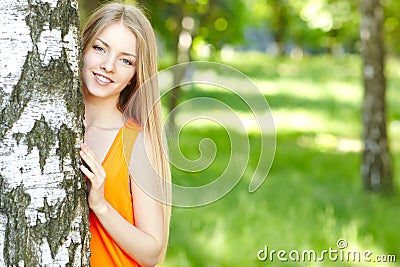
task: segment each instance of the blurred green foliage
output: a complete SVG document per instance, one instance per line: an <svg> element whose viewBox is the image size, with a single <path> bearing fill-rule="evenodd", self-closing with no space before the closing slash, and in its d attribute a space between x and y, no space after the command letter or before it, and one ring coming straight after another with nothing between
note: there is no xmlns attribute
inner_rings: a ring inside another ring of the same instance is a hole
<svg viewBox="0 0 400 267"><path fill-rule="evenodd" d="M361 105L363 94L360 74L361 58L354 56L335 57L330 55L307 57L297 61L282 56L278 61L275 57L252 52L248 53L238 53L227 63L243 70L256 84L263 93L271 108L275 122L277 138L277 148L274 161L268 177L259 190L251 194L247 190L252 173L257 163L257 153L252 154L244 176L237 186L223 198L204 207L192 208L173 208L170 243L165 266L342 266L346 267L365 266L400 266L399 233L396 228L400 223L400 195L386 196L364 192L360 181L359 168L361 160ZM180 131L180 147L183 154L192 160L200 157L198 146L201 139L210 138L216 143L217 155L211 166L202 172L190 173L172 168L174 182L188 186L210 183L211 179L219 176L226 167L226 159L229 155L226 150L230 142L225 130L217 125L201 125L190 123ZM323 262L299 262L259 261L256 254L267 245L270 250L315 250L317 254L326 249L338 249L336 243L341 237L347 240L349 250L370 250L376 255L396 255L397 263L378 263L330 261L327 256ZM400 146L397 141L400 137L400 93L397 89L400 85L398 73L399 61L390 59L388 63L388 133L393 143L391 147L395 165L400 164ZM240 102L229 102L228 95L219 89L212 90L198 86L183 95L184 101L196 97L211 97L226 103L243 116L247 116ZM251 148L260 149L260 138L255 134L250 134L249 140ZM259 70L272 70L266 76L262 76ZM395 179L399 191L400 175L396 174ZM193 109L192 116L199 114L201 110ZM242 58L246 58L246 65L240 64ZM171 151L171 158L177 156L175 151Z"/></svg>
<svg viewBox="0 0 400 267"><path fill-rule="evenodd" d="M400 256L399 246L400 200L398 195L386 197L364 192L359 175L361 138L361 105L363 93L361 74L361 60L358 55L360 14L356 1L340 0L213 0L156 0L140 2L146 9L157 33L160 45L160 66L163 68L176 62L180 35L184 29L190 34L190 58L195 59L210 59L233 66L252 78L263 93L271 108L276 123L277 149L273 165L268 178L257 192L250 195L247 191L249 180L257 162L257 158L251 158L248 168L242 180L227 196L212 204L199 208L174 208L171 224L171 237L165 266L365 266L365 263L325 262L321 263L259 262L256 253L266 245L273 249L313 249L317 251L335 247L339 238L347 239L350 249L370 250L377 254L395 254L398 262L386 265L371 263L367 266L399 266ZM400 133L400 92L399 61L395 59L400 52L400 0L382 0L385 10L385 40L388 54L387 71L388 130L395 169L400 163ZM199 157L198 140L212 137L219 151L214 164L204 172L188 174L172 167L174 182L189 186L202 184L219 175L226 163L226 133L223 129L209 126L193 127L189 126L182 130L180 138L182 152L190 159ZM212 91L197 87L183 95L181 101L204 95L226 102L227 95L217 90ZM97 0L80 0L80 8L83 22L89 12L87 6L97 6ZM256 135L250 135L250 146L256 150L260 142ZM281 57L272 55L266 46L275 42L275 53L288 54ZM396 170L394 178L399 191L400 177ZM245 113L239 105L235 106L232 101L229 106ZM257 38L247 35L251 29ZM263 46L263 51L250 51Z"/></svg>
<svg viewBox="0 0 400 267"><path fill-rule="evenodd" d="M287 54L299 50L305 53L353 53L359 51L359 26L361 17L357 1L339 0L246 0L155 0L151 1L139 0L138 2L144 6L157 33L162 51L161 56L165 56L172 53L171 60L176 61L180 39L182 45L188 45L191 59L214 59L220 56L221 49L232 46L242 50L255 49L264 49L268 52ZM400 17L400 2L396 0L383 0L385 11L385 40L388 53L398 55L400 51L399 33ZM78 0L82 23L86 21L87 16L97 6L110 0ZM121 0L121 2L134 3L135 0ZM182 35L185 30L188 35Z"/></svg>

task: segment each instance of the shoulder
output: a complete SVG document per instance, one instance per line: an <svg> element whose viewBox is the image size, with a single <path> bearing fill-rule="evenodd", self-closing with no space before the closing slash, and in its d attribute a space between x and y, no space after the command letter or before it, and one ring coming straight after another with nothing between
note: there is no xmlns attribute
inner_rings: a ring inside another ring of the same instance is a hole
<svg viewBox="0 0 400 267"><path fill-rule="evenodd" d="M137 156L137 154L144 155L142 154L147 152L146 151L144 137L144 132L145 131L141 130L139 131L138 131L136 139L134 143L132 154L132 156Z"/></svg>
<svg viewBox="0 0 400 267"><path fill-rule="evenodd" d="M145 132L143 130L139 132L134 145L130 162L129 166L130 174L133 179L134 183L131 184L132 188L133 195L140 196L144 193L156 199L161 199L160 192L160 183L157 169L152 160L152 155L153 155L150 142L146 136ZM138 198L135 199L138 201Z"/></svg>
<svg viewBox="0 0 400 267"><path fill-rule="evenodd" d="M151 141L146 135L144 131L145 130L140 129L137 133L136 139L133 145L133 147L131 157L130 166L131 170L136 170L151 167L152 150L152 146Z"/></svg>

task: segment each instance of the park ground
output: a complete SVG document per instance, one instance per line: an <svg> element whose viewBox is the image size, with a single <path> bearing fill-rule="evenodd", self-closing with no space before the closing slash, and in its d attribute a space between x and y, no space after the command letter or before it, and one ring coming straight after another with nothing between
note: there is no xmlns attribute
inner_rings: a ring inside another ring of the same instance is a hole
<svg viewBox="0 0 400 267"><path fill-rule="evenodd" d="M386 74L388 81L387 95L388 131L393 162L395 189L396 193L391 195L367 192L363 189L360 174L360 166L362 158L362 129L361 112L363 93L360 58L356 55L304 57L296 60L284 57L274 57L257 53L241 53L221 62L240 70L256 84L268 102L274 120L276 135L276 147L275 156L267 178L255 193L248 193L248 186L258 159L260 139L256 131L249 131L248 139L252 153L243 177L233 190L217 201L200 207L187 208L173 207L169 247L164 266L368 266L400 266L400 146L400 60L391 58L387 60ZM198 142L204 138L212 138L216 144L217 154L214 163L204 171L191 173L172 168L173 182L188 185L206 183L219 175L227 163L226 144L229 133L221 127L189 124L181 130L180 145L184 155L192 159L199 157ZM371 251L371 262L329 258L328 253L323 260L291 260L286 253L287 262L279 260L276 254L261 261L258 256L266 256L259 250L283 250L288 253L295 250L301 253L307 250L314 250L319 257L323 250L339 250L337 241L347 241L347 247L342 251ZM204 90L200 87L191 91L184 91L183 100L202 95L228 101L226 94ZM376 262L387 259L397 262ZM241 110L241 114L246 117L246 111ZM234 101L230 105L235 110Z"/></svg>

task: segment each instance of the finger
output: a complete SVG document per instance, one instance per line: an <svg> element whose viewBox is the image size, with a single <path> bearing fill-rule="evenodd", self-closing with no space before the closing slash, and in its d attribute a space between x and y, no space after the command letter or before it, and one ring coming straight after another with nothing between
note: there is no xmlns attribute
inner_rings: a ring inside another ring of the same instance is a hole
<svg viewBox="0 0 400 267"><path fill-rule="evenodd" d="M87 175L93 175L93 177L90 177L92 182L97 183L103 183L106 177L106 174L104 169L101 165L99 166L98 164L94 164L93 161L85 159L85 156L83 156L83 159L85 162L88 161L87 163L88 167L84 166L83 167L91 174L84 173Z"/></svg>
<svg viewBox="0 0 400 267"><path fill-rule="evenodd" d="M102 164L101 164L96 155L86 144L82 143L81 148L81 155L82 157L92 170L94 172L96 168L99 170L104 170L103 169ZM99 174L102 174L102 172L100 171Z"/></svg>
<svg viewBox="0 0 400 267"><path fill-rule="evenodd" d="M81 151L82 151L89 157L94 161L97 161L98 163L99 160L96 155L90 148L86 143L82 143L81 146Z"/></svg>
<svg viewBox="0 0 400 267"><path fill-rule="evenodd" d="M102 176L98 176L93 173L83 165L81 165L80 168L81 170L86 176L90 182L90 185L93 185L93 188L98 188L96 189L102 188L100 187L104 184L105 178Z"/></svg>
<svg viewBox="0 0 400 267"><path fill-rule="evenodd" d="M94 171L97 169L102 167L99 166L101 166L96 159L92 157L87 153L84 151L82 150L79 152L81 157L83 160L93 172Z"/></svg>
<svg viewBox="0 0 400 267"><path fill-rule="evenodd" d="M95 176L88 168L83 165L80 165L80 169L83 173L89 180L93 180L94 176Z"/></svg>
<svg viewBox="0 0 400 267"><path fill-rule="evenodd" d="M100 182L103 182L106 177L106 174L104 169L102 165L99 161L96 155L90 148L87 144L83 143L81 143L81 149L80 154L82 158L86 163L95 176L98 177Z"/></svg>

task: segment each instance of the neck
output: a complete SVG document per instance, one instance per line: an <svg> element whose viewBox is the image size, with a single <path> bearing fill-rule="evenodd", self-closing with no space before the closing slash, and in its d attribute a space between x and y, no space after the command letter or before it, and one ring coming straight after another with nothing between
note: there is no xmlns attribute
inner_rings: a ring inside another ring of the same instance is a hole
<svg viewBox="0 0 400 267"><path fill-rule="evenodd" d="M86 94L84 94L85 113L85 117L84 122L86 128L90 127L109 128L119 128L123 125L124 121L123 114L118 110L117 105L118 97L105 98L107 99L93 97Z"/></svg>

